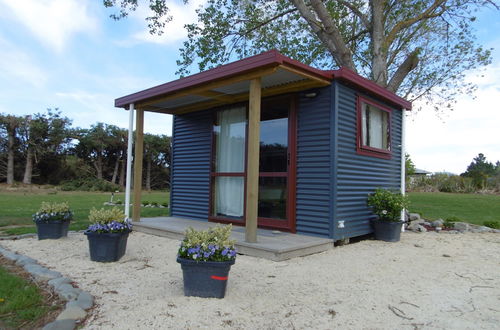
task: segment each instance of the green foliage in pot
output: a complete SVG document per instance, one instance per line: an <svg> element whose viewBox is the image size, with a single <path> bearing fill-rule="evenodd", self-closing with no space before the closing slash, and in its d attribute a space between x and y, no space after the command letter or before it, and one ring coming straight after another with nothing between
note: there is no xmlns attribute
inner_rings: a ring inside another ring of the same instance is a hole
<svg viewBox="0 0 500 330"><path fill-rule="evenodd" d="M52 221L68 221L72 220L73 214L69 207L67 202L58 203L42 202L41 206L37 212L33 216L33 221L36 223L44 223Z"/></svg>
<svg viewBox="0 0 500 330"><path fill-rule="evenodd" d="M128 220L122 210L116 207L111 208L113 209L106 209L102 208L98 210L94 208L91 209L89 215L89 220L91 224L87 230L87 232L106 233L111 233L128 232L132 230L132 224Z"/></svg>
<svg viewBox="0 0 500 330"><path fill-rule="evenodd" d="M387 190L388 189L377 188L374 193L368 196L368 204L372 209L374 214L376 214L380 220L397 222L400 221L401 211L406 208L407 208L409 204L408 197L401 194L400 192Z"/></svg>
<svg viewBox="0 0 500 330"><path fill-rule="evenodd" d="M235 240L230 240L230 236L232 228L231 223L230 225L213 227L206 230L196 230L190 227L186 231L184 240L181 243L178 253L178 257L186 259L190 259L198 261L227 261L234 260L236 256Z"/></svg>

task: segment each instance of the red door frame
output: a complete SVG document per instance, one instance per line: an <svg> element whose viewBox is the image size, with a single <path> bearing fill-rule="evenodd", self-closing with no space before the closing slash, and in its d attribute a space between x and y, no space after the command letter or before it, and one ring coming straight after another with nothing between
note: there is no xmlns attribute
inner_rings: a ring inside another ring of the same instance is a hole
<svg viewBox="0 0 500 330"><path fill-rule="evenodd" d="M215 157L215 136L212 130L211 153L211 163L209 198L209 214L208 219L210 222L229 223L245 226L246 202L246 189L247 173L246 162L247 150L245 150L245 169L244 173L221 173L213 172ZM287 200L286 221L269 218L258 218L258 227L263 228L278 229L295 233L296 217L295 211L296 209L296 177L297 121L297 95L289 95L288 132L288 173L259 172L259 177L278 177L280 176L287 177L287 191L288 189ZM229 218L212 215L213 205L214 181L217 176L233 176L244 177L244 213L242 219ZM248 140L246 137L246 142L245 149L247 149ZM214 113L214 124L217 110ZM245 133L248 135L248 128ZM247 109L248 112L248 105L246 105Z"/></svg>

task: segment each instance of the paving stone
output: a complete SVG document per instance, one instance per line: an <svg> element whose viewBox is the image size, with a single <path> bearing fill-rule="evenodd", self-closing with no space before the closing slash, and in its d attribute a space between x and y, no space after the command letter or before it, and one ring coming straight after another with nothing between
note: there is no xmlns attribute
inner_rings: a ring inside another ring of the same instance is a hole
<svg viewBox="0 0 500 330"><path fill-rule="evenodd" d="M89 292L82 291L79 295L76 301L81 308L86 310L91 308L93 306L94 300L93 296L88 293Z"/></svg>
<svg viewBox="0 0 500 330"><path fill-rule="evenodd" d="M59 277L48 281L48 284L54 288L56 290L63 284L69 284L72 282L71 279L70 279L66 277Z"/></svg>
<svg viewBox="0 0 500 330"><path fill-rule="evenodd" d="M81 289L75 288L72 285L68 284L61 284L56 290L56 291L62 299L64 299L68 301L75 300L76 300L82 291Z"/></svg>
<svg viewBox="0 0 500 330"><path fill-rule="evenodd" d="M86 311L81 308L76 306L72 306L70 307L65 309L56 319L57 320L63 320L67 319L76 320L82 319L86 317Z"/></svg>
<svg viewBox="0 0 500 330"><path fill-rule="evenodd" d="M36 260L33 259L29 257L21 255L19 258L17 258L16 264L22 266L26 265L27 264L35 264L37 263Z"/></svg>
<svg viewBox="0 0 500 330"><path fill-rule="evenodd" d="M76 321L73 319L66 319L62 320L57 320L48 324L41 329L43 330L71 330L75 329L76 325Z"/></svg>
<svg viewBox="0 0 500 330"><path fill-rule="evenodd" d="M34 277L36 281L48 281L52 279L57 278L62 276L62 274L58 272L50 270L37 264L33 264L29 263L29 264L24 265L24 269L28 272Z"/></svg>
<svg viewBox="0 0 500 330"><path fill-rule="evenodd" d="M2 248L1 254L2 253L4 257L12 261L16 261L19 257L21 255L19 255L8 250Z"/></svg>

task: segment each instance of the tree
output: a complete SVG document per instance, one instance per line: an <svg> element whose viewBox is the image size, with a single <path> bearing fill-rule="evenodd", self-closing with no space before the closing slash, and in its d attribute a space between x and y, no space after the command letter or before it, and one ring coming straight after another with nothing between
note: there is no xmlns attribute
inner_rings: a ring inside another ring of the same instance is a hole
<svg viewBox="0 0 500 330"><path fill-rule="evenodd" d="M14 182L14 168L15 148L18 141L18 136L19 130L22 125L24 121L24 118L19 116L9 115L0 114L0 128L4 130L5 132L7 143L6 142L7 157L6 176L6 180L7 184L12 185Z"/></svg>
<svg viewBox="0 0 500 330"><path fill-rule="evenodd" d="M478 46L471 24L475 20L474 13L484 6L500 8L495 0L356 0L349 1L338 0L208 0L204 8L198 9L198 23L187 25L188 39L181 50L178 75L186 75L197 60L200 72L237 58L242 58L275 48L294 59L326 69L330 68L345 67L357 72L393 92L412 101L421 98L432 101L437 109L444 105L451 107L457 95L473 91L476 86L464 80L466 71L488 65L491 61L490 50ZM170 18L165 0L149 0L153 15L147 18L151 32L160 34ZM119 13L111 16L116 19L124 18L128 12L137 8L138 0L110 0L103 3L108 7L120 7Z"/></svg>
<svg viewBox="0 0 500 330"><path fill-rule="evenodd" d="M466 172L462 173L461 176L467 177L471 177L475 185L480 189L484 188L486 185L488 177L494 176L496 171L496 167L492 163L487 161L485 156L481 152L473 160L467 168Z"/></svg>
<svg viewBox="0 0 500 330"><path fill-rule="evenodd" d="M50 154L54 158L60 153L67 143L72 139L70 131L71 121L68 117L61 117L61 112L56 108L53 110L48 108L46 113L39 113L32 116L27 116L23 124L21 131L26 160L23 181L24 184L31 184L34 164L39 162L43 157Z"/></svg>
<svg viewBox="0 0 500 330"><path fill-rule="evenodd" d="M415 166L408 153L405 153L405 172L407 177L414 174L416 169Z"/></svg>
<svg viewBox="0 0 500 330"><path fill-rule="evenodd" d="M154 172L159 172L160 181L161 181L157 187L165 187L165 185L169 180L169 173L166 172L167 167L169 167L170 153L170 138L165 135L144 134L144 158L146 174L145 177L145 185L147 190L151 190L153 181L159 181L153 179Z"/></svg>

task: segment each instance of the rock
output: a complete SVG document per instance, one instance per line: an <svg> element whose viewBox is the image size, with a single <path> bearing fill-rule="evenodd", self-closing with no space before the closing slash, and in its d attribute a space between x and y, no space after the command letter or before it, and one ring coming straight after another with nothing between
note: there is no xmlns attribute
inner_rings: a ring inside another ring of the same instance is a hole
<svg viewBox="0 0 500 330"><path fill-rule="evenodd" d="M414 244L414 246L419 248L423 248L423 245L419 244Z"/></svg>
<svg viewBox="0 0 500 330"><path fill-rule="evenodd" d="M68 284L61 284L56 290L56 291L62 299L64 299L68 301L75 300L76 300L82 291L81 289L75 288L72 285Z"/></svg>
<svg viewBox="0 0 500 330"><path fill-rule="evenodd" d="M407 229L412 231L419 232L425 232L428 230L420 224L415 221L411 221L407 228Z"/></svg>
<svg viewBox="0 0 500 330"><path fill-rule="evenodd" d="M12 261L16 261L19 257L21 255L19 255L8 250L2 248L1 252L5 258L6 258Z"/></svg>
<svg viewBox="0 0 500 330"><path fill-rule="evenodd" d="M65 319L73 320L77 320L82 319L86 317L86 312L81 308L76 306L72 306L72 307L67 308L55 319L58 320L67 320Z"/></svg>
<svg viewBox="0 0 500 330"><path fill-rule="evenodd" d="M33 259L29 257L20 255L22 256L17 258L16 264L22 266L23 266L27 264L35 264L37 263L36 260Z"/></svg>
<svg viewBox="0 0 500 330"><path fill-rule="evenodd" d="M431 226L433 225L429 222L428 221L424 221L422 224L422 225Z"/></svg>
<svg viewBox="0 0 500 330"><path fill-rule="evenodd" d="M441 219L438 219L434 221L430 224L434 227L442 227L444 223L445 222Z"/></svg>
<svg viewBox="0 0 500 330"><path fill-rule="evenodd" d="M416 213L409 213L409 220L412 221L418 220L421 219L420 216L420 214Z"/></svg>
<svg viewBox="0 0 500 330"><path fill-rule="evenodd" d="M490 230L494 233L500 233L500 229L492 229Z"/></svg>
<svg viewBox="0 0 500 330"><path fill-rule="evenodd" d="M459 231L462 232L468 231L470 227L468 223L460 222L455 222L454 225L454 229Z"/></svg>
<svg viewBox="0 0 500 330"><path fill-rule="evenodd" d="M34 277L36 281L48 281L62 276L62 274L58 272L50 270L37 264L33 264L29 263L25 265L24 264L24 269L28 272Z"/></svg>
<svg viewBox="0 0 500 330"><path fill-rule="evenodd" d="M79 306L80 307L85 310L89 309L93 306L94 302L94 300L93 296L88 293L89 292L82 291L79 295L76 301Z"/></svg>
<svg viewBox="0 0 500 330"><path fill-rule="evenodd" d="M415 223L420 224L425 223L425 219L418 219L416 220L410 221L410 223Z"/></svg>
<svg viewBox="0 0 500 330"><path fill-rule="evenodd" d="M65 319L63 320L57 320L53 322L49 323L42 328L42 330L71 330L75 329L76 325L76 320L72 319Z"/></svg>
<svg viewBox="0 0 500 330"><path fill-rule="evenodd" d="M440 226L436 227L435 228L436 233L437 232L441 232L442 228L443 227L438 227Z"/></svg>
<svg viewBox="0 0 500 330"><path fill-rule="evenodd" d="M54 288L54 290L56 290L63 284L70 284L71 282L72 281L68 278L64 277L61 277L53 279L49 281L48 280L48 284Z"/></svg>
<svg viewBox="0 0 500 330"><path fill-rule="evenodd" d="M446 257L450 257L452 256L448 254L444 254L441 256Z"/></svg>

